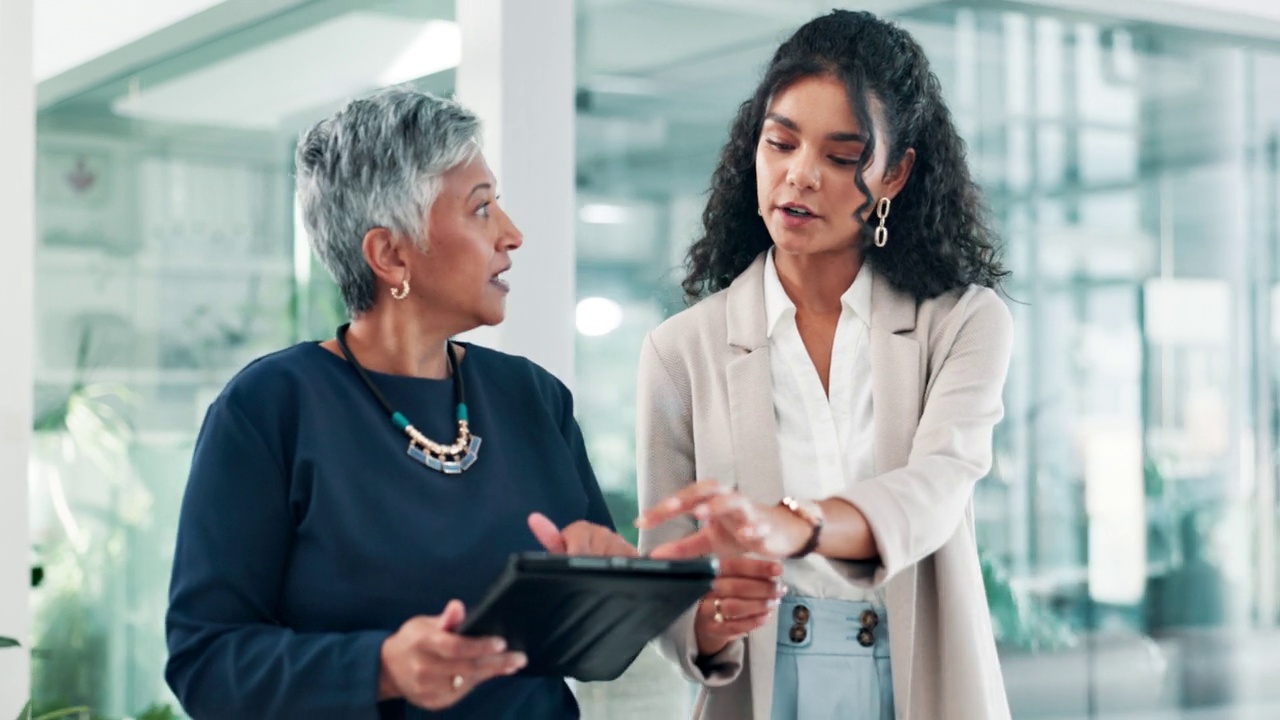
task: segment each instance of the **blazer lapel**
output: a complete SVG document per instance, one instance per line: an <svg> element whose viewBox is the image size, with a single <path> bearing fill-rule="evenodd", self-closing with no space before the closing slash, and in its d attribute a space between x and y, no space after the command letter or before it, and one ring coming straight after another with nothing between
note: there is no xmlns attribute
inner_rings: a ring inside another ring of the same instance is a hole
<svg viewBox="0 0 1280 720"><path fill-rule="evenodd" d="M738 489L760 503L774 503L781 499L783 490L775 414L773 403L771 368L765 317L763 280L764 262L762 256L730 286L726 306L727 340L738 352L725 368L735 474Z"/></svg>
<svg viewBox="0 0 1280 720"><path fill-rule="evenodd" d="M906 466L921 410L923 381L920 343L907 333L915 329L917 304L913 297L897 292L883 277L876 275L873 280L870 340L872 383L872 398L875 427L875 472L881 474ZM900 707L909 709L915 650L915 623L916 567L912 566L890 580L885 589L890 631L897 646L911 651L893 654L894 693Z"/></svg>
<svg viewBox="0 0 1280 720"><path fill-rule="evenodd" d="M764 305L764 256L762 255L729 287L726 306L727 340L739 353L726 367L726 383L729 402L729 419L737 489L757 502L771 504L778 502L783 494L782 472L773 399L772 379ZM767 624L747 637L747 654L754 715L758 720L770 718L777 637L777 623Z"/></svg>
<svg viewBox="0 0 1280 720"><path fill-rule="evenodd" d="M909 457L912 439L920 416L922 379L919 343L907 333L916 328L916 304L914 299L897 291L881 276L873 275L870 339L872 383L872 399L875 428L875 470L878 475L905 466Z"/></svg>

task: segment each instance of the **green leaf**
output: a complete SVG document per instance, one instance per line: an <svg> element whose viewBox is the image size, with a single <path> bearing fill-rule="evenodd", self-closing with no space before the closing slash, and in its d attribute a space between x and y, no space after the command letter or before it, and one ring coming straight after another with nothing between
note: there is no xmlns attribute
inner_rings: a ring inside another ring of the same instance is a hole
<svg viewBox="0 0 1280 720"><path fill-rule="evenodd" d="M180 720L180 715L168 704L153 704L138 714L134 720Z"/></svg>
<svg viewBox="0 0 1280 720"><path fill-rule="evenodd" d="M30 716L32 703L28 701L22 710L16 720L29 720Z"/></svg>
<svg viewBox="0 0 1280 720"><path fill-rule="evenodd" d="M89 706L76 706L62 709L43 714L32 719L33 720L55 720L62 718L79 715L86 715L89 711Z"/></svg>
<svg viewBox="0 0 1280 720"><path fill-rule="evenodd" d="M6 637L0 637L0 648L20 647L20 643L16 640L12 638Z"/></svg>

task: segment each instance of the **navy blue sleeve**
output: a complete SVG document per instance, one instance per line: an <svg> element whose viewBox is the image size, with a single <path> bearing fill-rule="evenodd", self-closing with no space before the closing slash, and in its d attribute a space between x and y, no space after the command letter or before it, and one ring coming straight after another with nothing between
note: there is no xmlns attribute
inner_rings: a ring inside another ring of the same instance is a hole
<svg viewBox="0 0 1280 720"><path fill-rule="evenodd" d="M165 678L189 714L201 720L224 718L378 718L377 686L382 641L390 634L384 631L302 634L280 626L276 612L292 543L293 525L289 500L289 478L282 448L273 447L225 393L209 410L199 436L181 510L166 625L169 654Z"/></svg>
<svg viewBox="0 0 1280 720"><path fill-rule="evenodd" d="M574 404L572 394L569 389L557 380L556 382L562 399L561 424L561 432L573 456L579 478L589 501L586 520L616 531L616 527L609 511L588 456L582 431L574 415Z"/></svg>

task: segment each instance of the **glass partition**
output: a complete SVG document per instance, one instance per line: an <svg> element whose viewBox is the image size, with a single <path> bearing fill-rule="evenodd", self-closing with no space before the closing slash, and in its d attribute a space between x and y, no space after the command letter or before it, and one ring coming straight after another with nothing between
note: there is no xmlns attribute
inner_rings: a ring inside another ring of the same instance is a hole
<svg viewBox="0 0 1280 720"><path fill-rule="evenodd" d="M1279 49L1260 43L989 3L915 2L897 16L930 53L1007 243L1016 340L994 470L978 487L975 506L988 592L1015 718L1265 717L1280 716L1277 560L1277 391L1280 387L1277 243L1280 239ZM299 235L292 202L292 147L299 131L355 94L404 80L441 94L452 91L458 39L451 2L325 0L306 4L44 107L38 120L36 433L31 460L32 540L44 577L35 594L34 694L37 710L84 703L102 717L165 717L163 617L177 509L196 431L209 401L245 361L298 340L327 336L342 316L341 302ZM822 7L790 2L578 0L577 405L592 459L618 523L626 531L635 512L634 380L640 342L652 327L682 307L679 265L697 226L707 184L731 117L779 40ZM647 652L620 682L577 686L585 717L666 718L687 715L693 691L666 662Z"/></svg>
<svg viewBox="0 0 1280 720"><path fill-rule="evenodd" d="M38 118L36 433L31 461L32 541L44 578L33 594L36 646L32 665L35 712L87 704L95 717L166 717L179 710L164 684L164 616L177 515L196 433L209 403L240 366L261 354L310 338L328 337L344 316L340 299L323 268L313 261L294 216L292 155L298 133L354 95L404 81L441 94L451 93L461 44L451 2L316 2L220 37L41 109Z"/></svg>

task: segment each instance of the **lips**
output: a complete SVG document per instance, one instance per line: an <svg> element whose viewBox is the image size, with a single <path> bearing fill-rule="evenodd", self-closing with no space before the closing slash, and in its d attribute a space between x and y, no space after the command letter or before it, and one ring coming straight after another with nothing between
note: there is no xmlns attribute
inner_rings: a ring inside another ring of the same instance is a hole
<svg viewBox="0 0 1280 720"><path fill-rule="evenodd" d="M801 203L788 202L778 206L779 211L790 217L803 218L815 218L819 217L813 209Z"/></svg>
<svg viewBox="0 0 1280 720"><path fill-rule="evenodd" d="M509 292L510 288L509 284L502 276L511 268L509 266L495 274L490 278L490 283L499 289L504 292Z"/></svg>
<svg viewBox="0 0 1280 720"><path fill-rule="evenodd" d="M811 208L799 203L786 203L776 207L782 227L789 229L799 229L819 220L821 216L817 215Z"/></svg>

